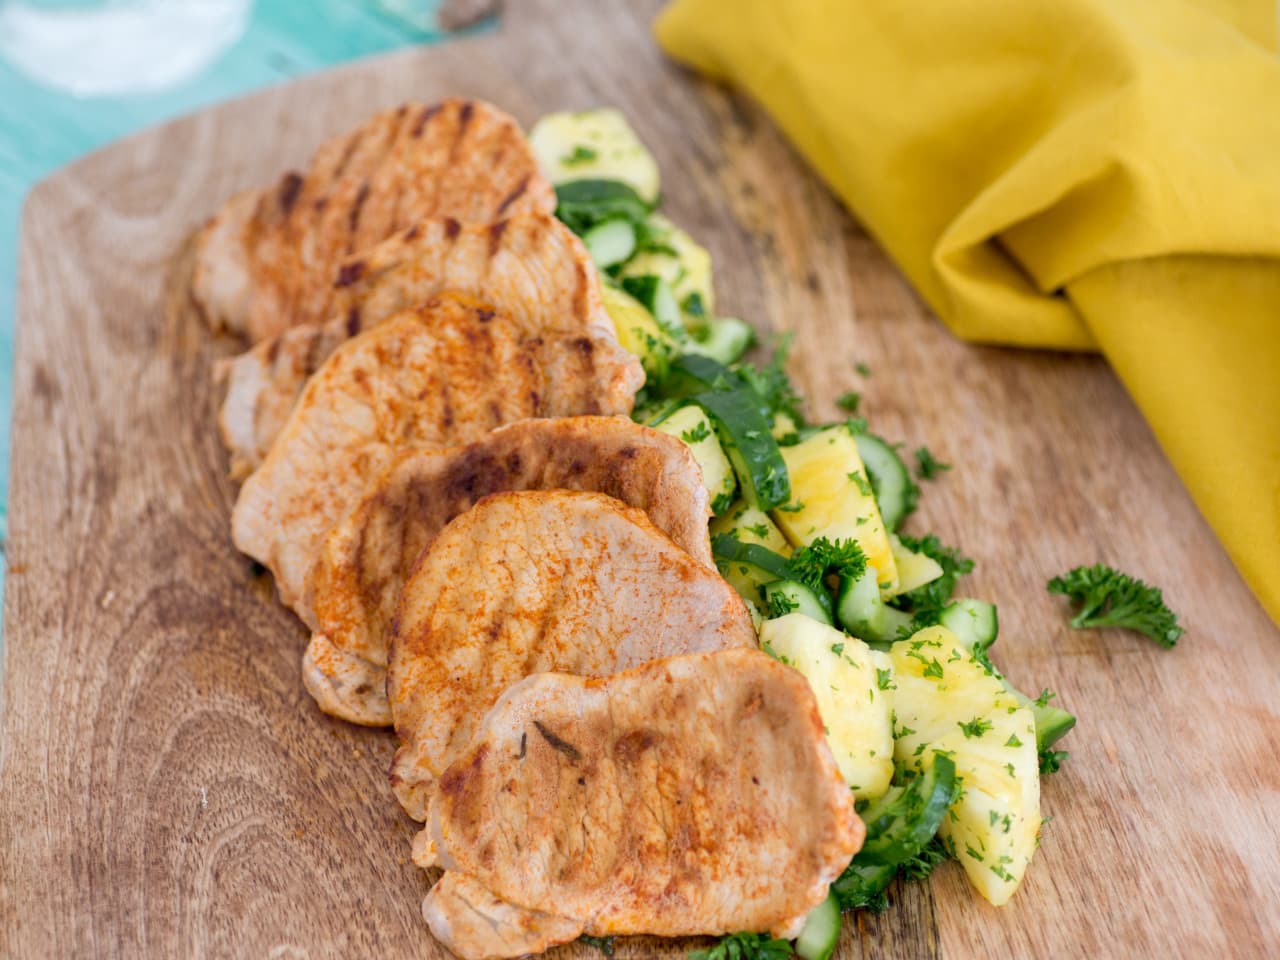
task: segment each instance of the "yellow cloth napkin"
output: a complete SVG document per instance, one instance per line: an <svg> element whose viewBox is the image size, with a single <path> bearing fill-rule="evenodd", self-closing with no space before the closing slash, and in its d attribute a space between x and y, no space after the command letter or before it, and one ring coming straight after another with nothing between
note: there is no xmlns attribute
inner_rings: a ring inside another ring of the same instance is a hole
<svg viewBox="0 0 1280 960"><path fill-rule="evenodd" d="M1263 0L674 0L655 24L658 39L672 56L754 95L886 248L951 330L968 340L1027 346L1102 350L1127 386L1207 519L1272 617L1280 624L1280 64L1275 3Z"/></svg>

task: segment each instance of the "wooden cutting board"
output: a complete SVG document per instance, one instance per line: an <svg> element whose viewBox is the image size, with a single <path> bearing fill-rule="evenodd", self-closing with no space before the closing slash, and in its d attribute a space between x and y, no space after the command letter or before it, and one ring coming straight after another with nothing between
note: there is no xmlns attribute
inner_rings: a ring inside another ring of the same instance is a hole
<svg viewBox="0 0 1280 960"><path fill-rule="evenodd" d="M413 825L393 804L386 782L390 737L321 716L298 679L305 632L231 544L227 521L235 493L215 431L211 361L223 353L184 307L180 253L191 231L233 192L303 163L317 144L383 106L456 94L486 97L530 123L545 111L611 103L624 109L661 164L668 212L712 249L723 310L797 336L792 368L815 417L835 416L834 398L856 388L876 429L913 447L924 443L955 468L927 488L911 530L936 532L979 560L961 592L999 601L1003 624L994 658L1024 690L1052 687L1080 719L1063 772L1044 781L1043 806L1053 818L1023 889L1006 909L989 908L949 863L928 882L893 890L891 911L846 922L842 957L1263 956L1280 946L1280 638L1203 522L1119 383L1098 358L965 346L935 321L872 240L841 209L758 108L665 64L646 31L653 3L514 3L503 31L470 41L378 59L265 92L133 137L59 172L32 191L22 225L0 781L0 956L240 957L441 956L418 912L428 879L407 861ZM1107 561L1164 585L1188 632L1172 653L1130 633L1073 633L1044 581L1078 563ZM622 957L680 956L688 944L638 940L618 944Z"/></svg>

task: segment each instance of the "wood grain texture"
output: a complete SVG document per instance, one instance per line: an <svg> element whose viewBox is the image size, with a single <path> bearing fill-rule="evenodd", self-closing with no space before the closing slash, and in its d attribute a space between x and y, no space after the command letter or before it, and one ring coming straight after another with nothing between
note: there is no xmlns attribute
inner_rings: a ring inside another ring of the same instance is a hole
<svg viewBox="0 0 1280 960"><path fill-rule="evenodd" d="M298 668L306 634L229 542L228 521L234 491L215 432L210 363L220 352L186 310L179 286L184 239L234 189L264 183L379 107L454 93L489 98L529 123L545 110L617 103L660 159L669 213L712 249L723 310L798 336L792 367L817 416L835 415L834 398L857 388L877 429L957 465L927 491L911 530L933 530L980 561L963 592L1000 601L1002 629L995 659L1028 691L1051 685L1080 717L1064 772L1044 782L1044 809L1055 816L1021 893L1002 911L986 906L950 864L928 883L893 891L893 909L847 923L841 957L1264 956L1280 942L1280 639L1201 519L1120 385L1097 358L972 347L953 340L755 107L667 66L647 36L651 2L514 3L500 34L376 60L266 92L131 138L58 173L32 191L23 220L0 765L0 956L238 957L441 956L418 913L429 880L407 862L412 824L396 810L384 776L392 751L387 736L322 717L302 688ZM1066 567L1108 560L1163 585L1188 629L1173 653L1128 634L1073 633L1043 582ZM622 957L680 956L687 945L637 939L618 945Z"/></svg>

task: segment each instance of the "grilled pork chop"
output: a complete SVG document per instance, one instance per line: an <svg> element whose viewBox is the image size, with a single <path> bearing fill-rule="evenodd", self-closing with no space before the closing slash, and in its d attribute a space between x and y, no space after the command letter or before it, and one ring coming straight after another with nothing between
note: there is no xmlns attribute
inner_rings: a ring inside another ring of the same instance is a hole
<svg viewBox="0 0 1280 960"><path fill-rule="evenodd" d="M309 626L316 626L307 587L325 535L359 499L369 480L383 472L404 447L444 447L475 440L498 426L524 418L627 413L643 376L632 357L611 339L594 338L578 330L531 335L511 319L469 299L448 294L397 316L342 346L311 379L263 466L243 485L232 516L233 539L238 548L273 571L282 602L293 607Z"/></svg>
<svg viewBox="0 0 1280 960"><path fill-rule="evenodd" d="M804 676L757 650L730 650L654 661L602 680L544 672L513 685L480 721L468 746L443 773L432 796L427 824L415 847L415 861L447 870L422 908L433 934L463 960L518 956L587 934L680 936L749 930L792 938L861 845L865 831L829 749L813 694Z"/></svg>
<svg viewBox="0 0 1280 960"><path fill-rule="evenodd" d="M404 585L392 635L387 691L400 746L392 766L392 785L405 810L419 820L425 816L426 791L471 738L479 719L510 684L533 672L556 670L592 676L607 675L662 656L756 645L754 628L744 602L720 576L679 547L641 511L600 493L553 490L493 494L448 524L423 553Z"/></svg>
<svg viewBox="0 0 1280 960"><path fill-rule="evenodd" d="M450 520L469 509L482 497L499 491L560 488L603 492L646 512L652 522L709 569L712 565L707 525L710 512L700 470L684 442L621 417L575 417L550 420L528 420L505 426L466 446L407 453L371 485L363 500L328 535L311 583L317 627L302 663L305 685L324 711L355 723L381 727L391 723L385 680L389 634L404 580L423 549Z"/></svg>
<svg viewBox="0 0 1280 960"><path fill-rule="evenodd" d="M426 220L341 264L327 322L293 327L266 339L227 365L228 392L220 415L220 429L231 456L231 475L242 479L263 461L306 381L340 344L405 309L415 307L447 288L474 296L505 312L530 332L548 327L581 329L592 336L614 338L614 327L602 303L597 270L581 241L552 215L533 213L483 225L464 226L451 219Z"/></svg>
<svg viewBox="0 0 1280 960"><path fill-rule="evenodd" d="M192 293L212 327L245 334L255 342L298 323L322 322L330 317L333 283L342 260L428 217L450 217L465 223L484 223L522 212L553 213L556 203L553 189L539 171L535 156L516 122L505 113L481 101L450 99L434 105L409 104L376 115L357 129L326 142L316 153L306 174L288 173L274 187L238 194L205 226L198 238Z"/></svg>

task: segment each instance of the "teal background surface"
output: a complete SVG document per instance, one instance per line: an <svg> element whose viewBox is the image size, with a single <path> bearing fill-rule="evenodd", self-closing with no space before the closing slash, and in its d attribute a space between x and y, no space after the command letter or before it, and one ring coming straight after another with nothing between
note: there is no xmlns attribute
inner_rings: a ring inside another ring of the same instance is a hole
<svg viewBox="0 0 1280 960"><path fill-rule="evenodd" d="M14 349L17 242L21 206L28 188L53 170L124 135L192 111L211 103L357 58L412 45L439 41L450 36L432 25L439 0L394 3L371 0L255 0L247 27L237 42L195 76L162 92L107 98L81 98L41 85L0 57L0 544L6 531ZM411 18L391 12L394 8L413 9Z"/></svg>

